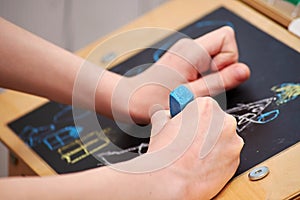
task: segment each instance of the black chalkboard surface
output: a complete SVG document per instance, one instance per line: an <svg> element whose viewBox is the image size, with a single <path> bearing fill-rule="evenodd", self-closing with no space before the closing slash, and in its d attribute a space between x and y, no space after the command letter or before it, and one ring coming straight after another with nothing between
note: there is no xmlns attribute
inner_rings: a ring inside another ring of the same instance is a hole
<svg viewBox="0 0 300 200"><path fill-rule="evenodd" d="M220 8L179 31L194 38L225 25L233 27L235 31L240 53L240 61L249 65L252 73L250 80L235 89L227 92L227 112L235 116L238 122L237 132L244 138L245 144L241 154L241 163L237 171L237 175L298 142L300 138L300 102L300 98L297 98L300 93L300 54L247 22L224 8ZM103 131L96 130L89 125L89 118L93 113L83 110L78 111L77 120L82 121L82 126L74 125L72 117L71 106L63 105L54 102L50 102L14 121L7 125L36 152L58 173L67 173L101 166L106 162L117 162L131 158L145 152L147 148L148 139L139 139L123 133L113 121L102 116L97 116ZM131 68L146 63L155 61L165 52L161 50L147 49L133 57L111 69L111 71L122 74ZM176 35L167 38L158 44L166 48L179 39ZM91 156L91 152L99 155L98 160ZM80 133L85 133L84 138L79 138ZM114 144L122 149L115 149ZM126 154L129 152L135 152L135 154Z"/></svg>

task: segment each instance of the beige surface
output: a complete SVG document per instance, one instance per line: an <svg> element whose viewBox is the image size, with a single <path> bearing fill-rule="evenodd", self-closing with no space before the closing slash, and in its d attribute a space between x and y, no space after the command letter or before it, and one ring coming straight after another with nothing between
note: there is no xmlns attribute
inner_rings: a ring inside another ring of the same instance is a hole
<svg viewBox="0 0 300 200"><path fill-rule="evenodd" d="M296 6L284 0L275 0L273 4L268 0L241 0L256 9L285 27L289 27L288 26L293 19L299 17L299 14L293 12L296 8Z"/></svg>
<svg viewBox="0 0 300 200"><path fill-rule="evenodd" d="M0 94L0 122L1 120L0 129L0 139L9 149L11 151L21 160L31 168L36 174L41 175L50 175L55 174L54 170L53 170L34 152L17 137L6 125L6 124L36 108L37 107L48 101L48 100L34 96L21 93L9 90L4 91L6 92Z"/></svg>
<svg viewBox="0 0 300 200"><path fill-rule="evenodd" d="M283 9L279 9L279 8L274 6L267 3L267 1L261 0L241 0L243 1L254 8L263 13L267 16L273 19L283 26L288 27L293 18L292 17L287 11ZM288 6L291 4L287 3Z"/></svg>
<svg viewBox="0 0 300 200"><path fill-rule="evenodd" d="M246 19L251 23L300 52L300 40L281 27L249 7L238 1L230 0L173 0L169 2L111 34L140 27L159 27L175 29L180 29L188 24L222 5L231 10L238 15ZM298 156L300 152L300 143L277 155L263 163L270 168L271 172L268 177L260 181L250 182L247 177L247 172L241 175L228 184L224 191L218 197L218 199L285 199L295 195L300 191L300 173L299 173L300 160ZM5 125L8 122L19 117L38 106L46 102L46 100L11 91L7 91L0 95L0 137L2 141L36 173L39 175L48 175L56 173L34 153L21 142ZM103 65L99 58L113 51L118 52L122 50L123 46L129 45L128 41L123 41L122 45L118 42L105 49L95 52L89 57L95 64ZM106 38L103 38L90 45L78 52L78 54L84 57L88 56L97 44ZM152 42L157 39L149 37L142 41L143 43Z"/></svg>

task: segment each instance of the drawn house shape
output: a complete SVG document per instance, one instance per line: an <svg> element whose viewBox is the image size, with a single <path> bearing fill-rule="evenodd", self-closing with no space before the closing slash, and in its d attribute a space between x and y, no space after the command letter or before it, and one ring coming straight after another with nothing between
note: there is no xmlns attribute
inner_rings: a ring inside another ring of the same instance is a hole
<svg viewBox="0 0 300 200"><path fill-rule="evenodd" d="M103 132L94 131L68 144L58 149L58 153L61 155L61 159L65 159L67 163L72 164L73 164L100 150L107 146L110 142L110 140L105 136Z"/></svg>
<svg viewBox="0 0 300 200"><path fill-rule="evenodd" d="M55 130L55 126L53 124L49 124L51 125L36 127L34 127L30 125L25 126L21 132L19 136L20 136L22 140L23 140L31 147L33 147L41 143L44 137L46 136Z"/></svg>
<svg viewBox="0 0 300 200"><path fill-rule="evenodd" d="M67 126L55 132L49 134L42 139L43 143L51 150L55 150L71 142L75 139L79 138L79 134L82 130L84 128L80 127L72 126Z"/></svg>

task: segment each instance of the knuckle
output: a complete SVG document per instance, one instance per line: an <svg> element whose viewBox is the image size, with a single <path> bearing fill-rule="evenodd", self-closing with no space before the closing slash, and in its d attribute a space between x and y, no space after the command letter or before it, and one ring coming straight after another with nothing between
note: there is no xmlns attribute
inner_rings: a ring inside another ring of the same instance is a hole
<svg viewBox="0 0 300 200"><path fill-rule="evenodd" d="M238 61L239 57L238 52L236 51L232 53L227 55L229 57L226 59L233 61L234 62Z"/></svg>
<svg viewBox="0 0 300 200"><path fill-rule="evenodd" d="M228 147L228 154L226 154L231 156L228 156L232 162L240 159L240 154L242 149L242 145L240 144L235 143L237 142L232 142L231 144L230 142L230 147Z"/></svg>
<svg viewBox="0 0 300 200"><path fill-rule="evenodd" d="M216 102L215 101L213 98L209 97L199 97L196 99L198 106L200 106L202 109L206 109L204 110L209 109L209 111L211 107L212 108Z"/></svg>
<svg viewBox="0 0 300 200"><path fill-rule="evenodd" d="M207 96L205 97L199 97L196 99L198 108L199 108L199 115L200 115L208 119L213 120L213 123L217 123L215 125L219 127L220 126L222 126L224 118L221 117L224 116L225 112L221 109L217 101L211 97ZM212 123L212 121L208 122L211 123ZM218 116L220 117L215 117Z"/></svg>
<svg viewBox="0 0 300 200"><path fill-rule="evenodd" d="M189 38L182 38L178 40L175 44L181 45L185 45L190 44L193 40Z"/></svg>
<svg viewBox="0 0 300 200"><path fill-rule="evenodd" d="M237 146L238 144L240 151L242 149L244 145L244 141L243 138L236 134L237 138Z"/></svg>
<svg viewBox="0 0 300 200"><path fill-rule="evenodd" d="M235 37L235 32L233 28L229 26L225 26L220 29L224 32L225 35L231 37Z"/></svg>
<svg viewBox="0 0 300 200"><path fill-rule="evenodd" d="M234 116L231 115L226 113L225 115L226 117L226 124L229 128L229 130L232 130L230 131L236 133L237 123L237 122Z"/></svg>
<svg viewBox="0 0 300 200"><path fill-rule="evenodd" d="M181 38L183 39L179 39L169 50L170 51L177 52L181 50L183 48L190 45L192 41L191 39L187 38Z"/></svg>
<svg viewBox="0 0 300 200"><path fill-rule="evenodd" d="M238 167L240 163L240 158L238 155L237 158L236 157L234 164L233 162L233 166L234 172L235 172Z"/></svg>
<svg viewBox="0 0 300 200"><path fill-rule="evenodd" d="M240 153L244 145L244 141L243 140L239 135L235 134L233 140L232 138L231 147L232 147L231 151L236 158L239 158L240 157Z"/></svg>

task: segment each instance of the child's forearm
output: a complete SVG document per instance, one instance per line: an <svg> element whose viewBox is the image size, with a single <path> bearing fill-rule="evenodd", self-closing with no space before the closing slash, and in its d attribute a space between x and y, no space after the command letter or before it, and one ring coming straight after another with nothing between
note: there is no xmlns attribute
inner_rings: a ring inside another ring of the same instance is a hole
<svg viewBox="0 0 300 200"><path fill-rule="evenodd" d="M0 25L1 29L0 34L0 87L12 89L48 98L54 101L67 104L72 104L72 98L79 104L90 107L91 101L97 100L96 110L100 113L111 117L111 99L113 88L117 83L120 78L120 76L88 62L81 58L32 34L31 33L0 18ZM76 97L74 97L74 87L78 81L82 81L80 87L76 87ZM78 72L86 74L83 80Z"/></svg>
<svg viewBox="0 0 300 200"><path fill-rule="evenodd" d="M176 187L172 189L172 192L168 192L166 189L175 185L173 183L169 183L167 188L162 181L169 181L160 179L161 184L157 184L157 177L152 177L151 173L137 174L123 172L117 171L108 167L102 167L95 169L66 175L45 177L29 177L25 178L21 177L0 179L0 199L4 199L8 200L15 199L19 200L22 199L38 200L42 199L47 200L63 200L68 199L79 200L86 199L84 200L99 199L122 200L145 199L168 199L167 197L175 196L176 192L180 190L180 188Z"/></svg>
<svg viewBox="0 0 300 200"><path fill-rule="evenodd" d="M22 178L24 177L6 178L0 179L0 199L8 199L6 200L15 199L24 199L37 200L41 199L50 200L54 199L58 200L65 199L79 199L77 200L86 199L86 200L93 199L117 199L116 196L121 194L115 190L120 190L123 188L118 184L121 180L111 180L113 177L113 171L104 167L84 172L65 175L58 176L42 177L30 177Z"/></svg>
<svg viewBox="0 0 300 200"><path fill-rule="evenodd" d="M74 55L28 32L0 18L0 28L1 26L0 39L1 44L0 47L0 77L1 75L0 84L1 86L34 94L50 98L55 97L55 100L66 103L70 103L70 98L74 81L78 68L82 64L82 60Z"/></svg>

